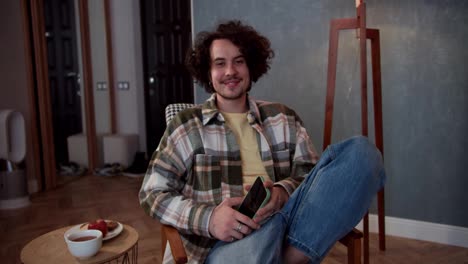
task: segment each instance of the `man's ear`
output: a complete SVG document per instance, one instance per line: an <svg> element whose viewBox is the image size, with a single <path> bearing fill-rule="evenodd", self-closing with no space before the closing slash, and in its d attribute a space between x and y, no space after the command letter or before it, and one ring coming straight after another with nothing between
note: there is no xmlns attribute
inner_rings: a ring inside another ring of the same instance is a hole
<svg viewBox="0 0 468 264"><path fill-rule="evenodd" d="M209 86L213 87L211 86L214 86L212 84L212 80L211 75L212 74L208 73L208 82Z"/></svg>

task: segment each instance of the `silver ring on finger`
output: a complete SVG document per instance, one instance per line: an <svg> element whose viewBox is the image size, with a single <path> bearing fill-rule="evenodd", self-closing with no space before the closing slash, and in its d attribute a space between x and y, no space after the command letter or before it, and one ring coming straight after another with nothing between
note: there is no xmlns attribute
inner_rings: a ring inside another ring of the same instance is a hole
<svg viewBox="0 0 468 264"><path fill-rule="evenodd" d="M242 224L240 222L239 224L235 230L238 232L240 232L242 228Z"/></svg>

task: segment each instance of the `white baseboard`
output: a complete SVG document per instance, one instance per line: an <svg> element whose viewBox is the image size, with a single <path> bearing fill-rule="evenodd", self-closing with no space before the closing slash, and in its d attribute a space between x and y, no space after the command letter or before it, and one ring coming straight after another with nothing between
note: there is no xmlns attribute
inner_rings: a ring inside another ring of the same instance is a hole
<svg viewBox="0 0 468 264"><path fill-rule="evenodd" d="M468 248L468 228L421 221L412 220L385 216L385 224L386 234L394 236L402 237L433 242L450 245ZM378 233L378 219L376 214L369 214L369 232ZM356 227L357 229L362 230L362 220Z"/></svg>
<svg viewBox="0 0 468 264"><path fill-rule="evenodd" d="M23 197L5 200L0 200L0 209L16 209L28 206L30 205L30 201L28 196Z"/></svg>

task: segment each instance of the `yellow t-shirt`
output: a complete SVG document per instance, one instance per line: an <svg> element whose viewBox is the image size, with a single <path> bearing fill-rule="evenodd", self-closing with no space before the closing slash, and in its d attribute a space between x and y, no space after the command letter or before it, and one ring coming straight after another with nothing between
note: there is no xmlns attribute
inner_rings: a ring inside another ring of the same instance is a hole
<svg viewBox="0 0 468 264"><path fill-rule="evenodd" d="M242 168L243 185L252 185L255 180L258 176L263 176L265 180L270 179L262 163L255 131L249 124L247 118L247 113L230 113L222 112L228 126L233 130L240 148Z"/></svg>

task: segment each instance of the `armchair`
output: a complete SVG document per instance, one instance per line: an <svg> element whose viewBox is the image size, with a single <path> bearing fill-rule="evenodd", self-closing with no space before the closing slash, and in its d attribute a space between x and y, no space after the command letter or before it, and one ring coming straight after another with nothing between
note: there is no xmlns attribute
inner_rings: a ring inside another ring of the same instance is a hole
<svg viewBox="0 0 468 264"><path fill-rule="evenodd" d="M166 249L166 245L169 245L174 259L174 263L187 263L188 259L179 233L174 227L167 225L161 224L161 231L162 259L164 259L164 254ZM363 233L356 229L354 229L338 241L347 247L348 264L354 264L361 263L361 249ZM165 112L166 123L169 123L178 112L184 109L190 108L195 106L195 104L178 103L176 104L171 104L166 107Z"/></svg>

